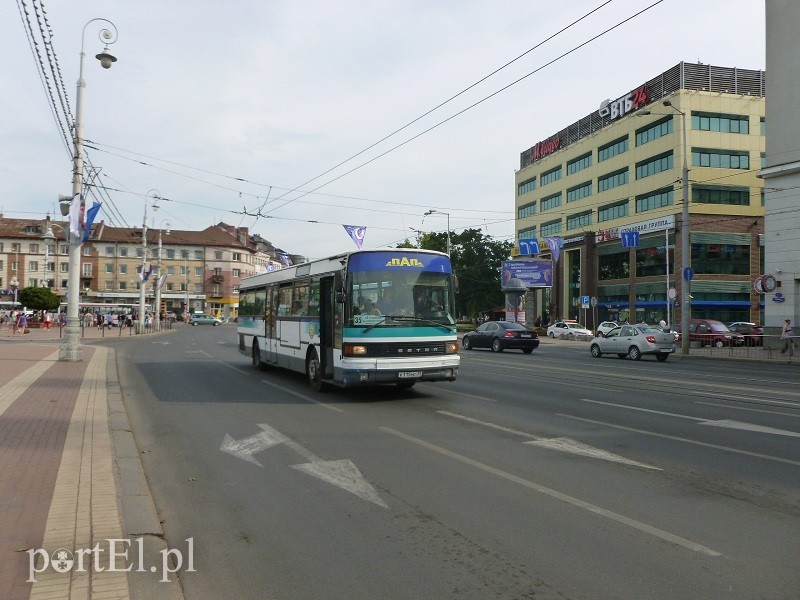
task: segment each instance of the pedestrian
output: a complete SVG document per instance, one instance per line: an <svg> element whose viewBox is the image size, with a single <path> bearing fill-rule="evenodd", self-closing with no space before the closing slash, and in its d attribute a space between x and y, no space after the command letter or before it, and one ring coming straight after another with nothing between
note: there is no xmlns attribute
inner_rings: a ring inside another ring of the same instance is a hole
<svg viewBox="0 0 800 600"><path fill-rule="evenodd" d="M666 329L667 324L665 320L662 318L659 322L659 326L660 326L662 330Z"/></svg>
<svg viewBox="0 0 800 600"><path fill-rule="evenodd" d="M18 313L16 332L23 336L27 328L27 317L23 310Z"/></svg>
<svg viewBox="0 0 800 600"><path fill-rule="evenodd" d="M44 317L44 329L48 332L51 324L52 318L52 317L51 313L47 312L45 312Z"/></svg>
<svg viewBox="0 0 800 600"><path fill-rule="evenodd" d="M783 340L783 346L780 354L785 354L788 349L788 354L790 359L794 356L794 346L792 328L790 319L785 319L781 334L781 340Z"/></svg>

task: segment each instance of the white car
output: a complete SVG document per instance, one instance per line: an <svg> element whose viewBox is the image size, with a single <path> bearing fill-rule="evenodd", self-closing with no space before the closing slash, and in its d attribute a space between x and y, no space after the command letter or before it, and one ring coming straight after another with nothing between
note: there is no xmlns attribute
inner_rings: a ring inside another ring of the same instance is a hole
<svg viewBox="0 0 800 600"><path fill-rule="evenodd" d="M567 339L592 339L595 335L576 321L558 321L548 327L547 332L548 337L552 338Z"/></svg>
<svg viewBox="0 0 800 600"><path fill-rule="evenodd" d="M619 325L619 324L613 321L606 321L599 324L597 328L597 332L598 336L602 334L606 334L607 333Z"/></svg>

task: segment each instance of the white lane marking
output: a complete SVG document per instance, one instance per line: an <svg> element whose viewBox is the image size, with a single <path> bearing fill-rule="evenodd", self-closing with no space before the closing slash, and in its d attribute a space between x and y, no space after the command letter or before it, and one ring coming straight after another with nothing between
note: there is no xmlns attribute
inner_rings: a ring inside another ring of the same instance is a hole
<svg viewBox="0 0 800 600"><path fill-rule="evenodd" d="M660 471L662 469L623 457L619 455L600 449L591 446L569 438L553 438L551 439L539 440L524 442L526 444L535 446L603 460Z"/></svg>
<svg viewBox="0 0 800 600"><path fill-rule="evenodd" d="M800 437L800 433L791 431L753 424L727 419L723 420L705 421L698 424L726 428L744 430L777 435L781 435L793 437Z"/></svg>
<svg viewBox="0 0 800 600"><path fill-rule="evenodd" d="M712 420L673 413L666 412L620 404L592 400L583 398L581 401L591 403L662 415L696 421L701 425L705 425L773 434L800 437L800 433L773 428L729 419L717 420Z"/></svg>
<svg viewBox="0 0 800 600"><path fill-rule="evenodd" d="M557 413L558 416L580 421L643 434L670 440L687 443L729 452L783 463L800 466L800 462L773 456L738 449L674 436L615 424L597 420L580 417L562 413Z"/></svg>
<svg viewBox="0 0 800 600"><path fill-rule="evenodd" d="M261 463L253 457L253 454L260 452L285 440L284 436L273 430L269 431L262 430L258 433L240 440L236 440L226 433L222 444L220 450L257 465L263 467Z"/></svg>
<svg viewBox="0 0 800 600"><path fill-rule="evenodd" d="M592 513L599 515L658 538L685 548L711 556L721 556L721 553L692 541L614 512L538 484L531 481L493 467L393 429L386 427L379 427L383 431L452 459L515 483L529 489L559 500Z"/></svg>
<svg viewBox="0 0 800 600"><path fill-rule="evenodd" d="M523 443L547 449L570 453L586 457L599 459L656 470L661 470L660 468L641 463L591 446L572 439L563 437L557 438L546 438L492 423L452 412L441 410L437 413L515 435L528 438L531 440Z"/></svg>
<svg viewBox="0 0 800 600"><path fill-rule="evenodd" d="M696 404L708 405L709 406L734 410L763 413L771 415L782 416L787 416L793 418L800 418L800 413L794 412L783 412L772 410L760 409L747 406L738 406L727 404L723 404L711 402L697 401Z"/></svg>
<svg viewBox="0 0 800 600"><path fill-rule="evenodd" d="M457 395L489 402L498 402L498 400L491 398L484 397L457 391L453 390L447 390L449 395ZM432 390L437 390L441 391L443 388L434 386L422 384L418 384L417 387Z"/></svg>
<svg viewBox="0 0 800 600"><path fill-rule="evenodd" d="M323 460L319 457L293 440L270 427L266 423L257 425L272 436L282 438L283 444L296 452L309 462L305 464L292 465L292 468L327 482L353 494L362 499L388 509L387 505L367 481L352 461L348 459L327 461Z"/></svg>

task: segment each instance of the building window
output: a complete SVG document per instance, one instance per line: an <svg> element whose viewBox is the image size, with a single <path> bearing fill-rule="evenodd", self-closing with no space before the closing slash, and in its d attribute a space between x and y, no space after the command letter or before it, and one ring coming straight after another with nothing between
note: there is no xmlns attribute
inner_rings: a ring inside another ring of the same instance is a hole
<svg viewBox="0 0 800 600"><path fill-rule="evenodd" d="M140 247L136 249L136 257L138 258L142 258L144 250Z"/></svg>
<svg viewBox="0 0 800 600"><path fill-rule="evenodd" d="M629 214L629 200L625 198L625 200L611 204L599 207L598 210L598 222L602 222L616 219L624 217Z"/></svg>
<svg viewBox="0 0 800 600"><path fill-rule="evenodd" d="M113 274L114 272L114 264L112 263L106 263L105 266L105 273L108 274Z"/></svg>
<svg viewBox="0 0 800 600"><path fill-rule="evenodd" d="M692 201L699 203L714 204L737 205L750 205L750 192L749 188L726 186L699 185L695 184L692 188Z"/></svg>
<svg viewBox="0 0 800 600"><path fill-rule="evenodd" d="M213 275L217 276L221 276L222 274L222 268L218 267L217 267L213 269Z"/></svg>
<svg viewBox="0 0 800 600"><path fill-rule="evenodd" d="M692 165L700 167L724 168L739 169L749 169L749 153L744 151L692 148Z"/></svg>
<svg viewBox="0 0 800 600"><path fill-rule="evenodd" d="M204 257L203 252L202 250L195 250L194 254L195 260L203 260Z"/></svg>
<svg viewBox="0 0 800 600"><path fill-rule="evenodd" d="M673 132L673 118L671 115L648 126L636 130L636 147L641 146L652 141L669 134Z"/></svg>
<svg viewBox="0 0 800 600"><path fill-rule="evenodd" d="M540 227L540 231L542 236L550 236L557 233L561 232L562 226L560 218L559 220L542 223Z"/></svg>
<svg viewBox="0 0 800 600"><path fill-rule="evenodd" d="M523 218L534 215L536 212L536 201L529 203L519 207L518 212L518 218L522 219Z"/></svg>
<svg viewBox="0 0 800 600"><path fill-rule="evenodd" d="M625 168L608 174L598 178L598 192L602 192L628 183L628 169L626 166Z"/></svg>
<svg viewBox="0 0 800 600"><path fill-rule="evenodd" d="M203 268L201 267L195 267L194 272L195 276L197 276L201 277L203 274Z"/></svg>
<svg viewBox="0 0 800 600"><path fill-rule="evenodd" d="M66 263L62 262L61 264L60 262L60 272L65 273L69 272L68 271L68 263Z"/></svg>
<svg viewBox="0 0 800 600"><path fill-rule="evenodd" d="M166 286L167 291L173 291L173 283L167 283Z"/></svg>
<svg viewBox="0 0 800 600"><path fill-rule="evenodd" d="M541 174L540 179L540 186L544 186L560 179L562 174L561 165L555 168Z"/></svg>
<svg viewBox="0 0 800 600"><path fill-rule="evenodd" d="M761 154L760 152L760 168L762 169L766 168L766 153L762 152Z"/></svg>
<svg viewBox="0 0 800 600"><path fill-rule="evenodd" d="M113 291L114 287L114 282L110 280L106 280L104 283L104 290L107 291Z"/></svg>
<svg viewBox="0 0 800 600"><path fill-rule="evenodd" d="M194 293L199 294L203 293L203 288L202 284L198 283L195 283L194 286Z"/></svg>
<svg viewBox="0 0 800 600"><path fill-rule="evenodd" d="M174 275L174 266L168 266L166 270L168 276L169 275Z"/></svg>
<svg viewBox="0 0 800 600"><path fill-rule="evenodd" d="M586 154L576 158L571 161L567 162L567 174L570 175L589 167L592 165L592 153L590 152Z"/></svg>
<svg viewBox="0 0 800 600"><path fill-rule="evenodd" d="M222 260L223 256L223 255L222 251L218 250L216 250L214 254L215 256L215 260Z"/></svg>
<svg viewBox="0 0 800 600"><path fill-rule="evenodd" d="M586 182L568 189L567 192L567 203L572 202L591 195L592 193L592 184L591 180Z"/></svg>
<svg viewBox="0 0 800 600"><path fill-rule="evenodd" d="M649 194L638 196L636 198L636 213L644 212L674 204L674 192L672 188L655 191Z"/></svg>
<svg viewBox="0 0 800 600"><path fill-rule="evenodd" d="M233 253L232 257L232 261L241 262L241 253Z"/></svg>
<svg viewBox="0 0 800 600"><path fill-rule="evenodd" d="M536 185L536 178L534 177L525 181L524 181L518 185L518 196L520 196L535 189Z"/></svg>
<svg viewBox="0 0 800 600"><path fill-rule="evenodd" d="M536 237L536 227L534 226L525 229L519 230L518 235L518 239L530 239Z"/></svg>
<svg viewBox="0 0 800 600"><path fill-rule="evenodd" d="M760 120L760 135L765 137L766 133L765 117L761 117Z"/></svg>
<svg viewBox="0 0 800 600"><path fill-rule="evenodd" d="M29 246L29 251L31 254L35 254L39 252L39 245L32 242Z"/></svg>
<svg viewBox="0 0 800 600"><path fill-rule="evenodd" d="M629 251L626 249L616 253L600 255L598 258L598 280L601 281L617 279L627 279L630 275ZM623 301L627 302L628 299L626 295Z"/></svg>
<svg viewBox="0 0 800 600"><path fill-rule="evenodd" d="M543 212L550 210L561 205L561 192L541 199L540 204L540 211Z"/></svg>
<svg viewBox="0 0 800 600"><path fill-rule="evenodd" d="M125 281L119 281L119 287L120 291L123 291L127 290L127 282Z"/></svg>
<svg viewBox="0 0 800 600"><path fill-rule="evenodd" d="M567 216L567 230L582 228L592 224L592 218L593 214L591 210Z"/></svg>
<svg viewBox="0 0 800 600"><path fill-rule="evenodd" d="M235 294L239 294L239 285L233 285L232 288L232 293Z"/></svg>
<svg viewBox="0 0 800 600"><path fill-rule="evenodd" d="M734 115L718 113L693 112L691 117L692 123L692 129L696 130L729 133L736 133L749 134L749 117L746 115Z"/></svg>
<svg viewBox="0 0 800 600"><path fill-rule="evenodd" d="M232 272L232 276L237 278L241 277L241 270L239 269L233 269Z"/></svg>
<svg viewBox="0 0 800 600"><path fill-rule="evenodd" d="M34 278L29 278L27 287L38 287L38 279Z"/></svg>
<svg viewBox="0 0 800 600"><path fill-rule="evenodd" d="M11 252L13 252L17 253L21 252L21 244L19 243L12 243L11 246Z"/></svg>
<svg viewBox="0 0 800 600"><path fill-rule="evenodd" d="M119 274L122 275L127 275L128 271L128 265L126 264L120 264L119 267Z"/></svg>
<svg viewBox="0 0 800 600"><path fill-rule="evenodd" d="M112 246L109 246L105 247L105 255L108 257L113 257L114 255L114 247Z"/></svg>
<svg viewBox="0 0 800 600"><path fill-rule="evenodd" d="M127 257L128 255L128 248L124 247L120 247L122 248L119 248L119 256L122 257Z"/></svg>
<svg viewBox="0 0 800 600"><path fill-rule="evenodd" d="M598 162L602 162L627 151L629 146L628 135L613 141L598 148Z"/></svg>
<svg viewBox="0 0 800 600"><path fill-rule="evenodd" d="M642 179L669 169L673 169L673 155L672 150L668 152L638 163L636 165L636 179Z"/></svg>
<svg viewBox="0 0 800 600"><path fill-rule="evenodd" d="M174 259L175 257L175 250L173 249L166 249L166 258L169 259Z"/></svg>
<svg viewBox="0 0 800 600"><path fill-rule="evenodd" d="M69 251L69 246L65 244L60 246L60 254L63 255L68 255Z"/></svg>
<svg viewBox="0 0 800 600"><path fill-rule="evenodd" d="M87 277L91 277L93 269L92 268L92 264L90 263L85 263L83 264L82 265L82 276Z"/></svg>
<svg viewBox="0 0 800 600"><path fill-rule="evenodd" d="M188 259L189 257L189 251L187 250L181 250L181 259Z"/></svg>
<svg viewBox="0 0 800 600"><path fill-rule="evenodd" d="M702 244L692 243L691 253L692 257L692 266L695 272L703 274L723 274L750 275L750 245L714 244Z"/></svg>

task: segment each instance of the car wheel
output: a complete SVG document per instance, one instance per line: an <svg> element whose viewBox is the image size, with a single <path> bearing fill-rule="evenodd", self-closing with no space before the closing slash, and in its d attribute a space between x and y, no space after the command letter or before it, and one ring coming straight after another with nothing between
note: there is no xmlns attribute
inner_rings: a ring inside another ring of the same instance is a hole
<svg viewBox="0 0 800 600"><path fill-rule="evenodd" d="M198 324L195 320L193 323L192 321L192 326L197 326Z"/></svg>
<svg viewBox="0 0 800 600"><path fill-rule="evenodd" d="M533 350L532 348L525 348L521 350L523 351L523 353L527 354L531 354Z"/></svg>
<svg viewBox="0 0 800 600"><path fill-rule="evenodd" d="M213 326L218 326L219 324L219 323L215 321L213 324Z"/></svg>
<svg viewBox="0 0 800 600"><path fill-rule="evenodd" d="M404 380L402 381L398 381L396 384L398 388L403 389L409 389L413 387L417 381L413 380Z"/></svg>
<svg viewBox="0 0 800 600"><path fill-rule="evenodd" d="M316 392L322 392L324 389L324 383L322 377L321 365L316 351L312 349L309 353L306 362L306 372L310 386Z"/></svg>
<svg viewBox="0 0 800 600"><path fill-rule="evenodd" d="M657 354L656 356L657 360L661 362L665 362L669 357L669 354L665 354L667 353L663 354Z"/></svg>
<svg viewBox="0 0 800 600"><path fill-rule="evenodd" d="M465 350L470 350L472 349L472 345L469 338L467 337L466 337L462 339L462 348Z"/></svg>
<svg viewBox="0 0 800 600"><path fill-rule="evenodd" d="M548 335L551 339L555 339L555 336L553 332L549 332Z"/></svg>
<svg viewBox="0 0 800 600"><path fill-rule="evenodd" d="M621 359L625 359L627 356L627 354L622 353L618 353L617 356Z"/></svg>
<svg viewBox="0 0 800 600"><path fill-rule="evenodd" d="M641 353L637 346L631 346L629 349L628 353L628 357L632 359L633 360L637 361L641 359Z"/></svg>
<svg viewBox="0 0 800 600"><path fill-rule="evenodd" d="M595 358L599 358L602 356L602 352L597 344L593 344L591 347L591 355Z"/></svg>
<svg viewBox="0 0 800 600"><path fill-rule="evenodd" d="M724 343L722 340L717 340L714 344L715 347L719 348L723 348L725 344Z"/></svg>
<svg viewBox="0 0 800 600"><path fill-rule="evenodd" d="M491 346L491 350L496 353L504 351L503 350L502 345L499 339L494 339Z"/></svg>

